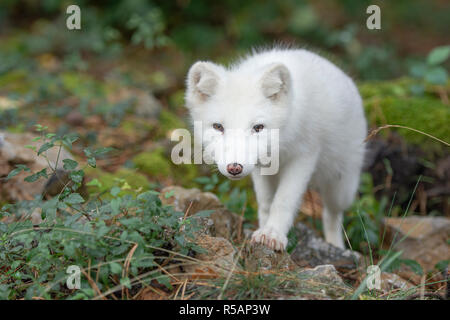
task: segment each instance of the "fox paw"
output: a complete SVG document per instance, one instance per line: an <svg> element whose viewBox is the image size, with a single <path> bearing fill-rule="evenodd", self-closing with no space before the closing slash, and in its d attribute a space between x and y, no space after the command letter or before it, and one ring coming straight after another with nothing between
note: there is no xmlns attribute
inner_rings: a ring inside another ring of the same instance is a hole
<svg viewBox="0 0 450 320"><path fill-rule="evenodd" d="M288 240L286 236L277 231L273 228L269 227L264 227L257 230L252 234L251 243L260 243L274 250L278 251L282 251L286 248Z"/></svg>

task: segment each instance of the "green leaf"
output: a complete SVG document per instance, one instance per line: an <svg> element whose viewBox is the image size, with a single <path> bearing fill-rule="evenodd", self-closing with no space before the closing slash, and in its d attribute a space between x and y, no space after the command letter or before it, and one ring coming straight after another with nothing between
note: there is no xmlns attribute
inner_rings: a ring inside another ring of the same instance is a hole
<svg viewBox="0 0 450 320"><path fill-rule="evenodd" d="M6 180L8 180L17 175L22 171L30 171L30 169L25 165L20 164L15 166L17 167L11 171L6 178Z"/></svg>
<svg viewBox="0 0 450 320"><path fill-rule="evenodd" d="M431 65L435 65L440 64L447 60L450 55L450 46L448 45L446 46L442 46L434 48L429 54L427 58L427 63Z"/></svg>
<svg viewBox="0 0 450 320"><path fill-rule="evenodd" d="M129 278L127 277L122 278L120 279L120 283L129 289L131 289L131 283Z"/></svg>
<svg viewBox="0 0 450 320"><path fill-rule="evenodd" d="M62 139L62 143L68 148L70 149L72 148L72 144L79 139L79 138L78 134L74 133L69 133L71 134L64 135Z"/></svg>
<svg viewBox="0 0 450 320"><path fill-rule="evenodd" d="M93 150L93 155L96 157L102 156L112 151L113 150L115 149L111 147L101 147L103 148L99 148L94 151Z"/></svg>
<svg viewBox="0 0 450 320"><path fill-rule="evenodd" d="M175 239L179 244L179 245L183 247L184 245L185 247L186 240L185 242L185 237L182 235L178 235L174 237Z"/></svg>
<svg viewBox="0 0 450 320"><path fill-rule="evenodd" d="M411 75L412 76L416 78L423 78L427 70L427 66L423 63L416 63L411 67L409 71Z"/></svg>
<svg viewBox="0 0 450 320"><path fill-rule="evenodd" d="M218 190L219 193L225 193L229 192L230 188L230 181L228 180L226 181L225 181L219 185Z"/></svg>
<svg viewBox="0 0 450 320"><path fill-rule="evenodd" d="M56 136L56 134L54 133L47 133L46 135L46 139L50 139Z"/></svg>
<svg viewBox="0 0 450 320"><path fill-rule="evenodd" d="M70 172L69 177L73 182L78 183L82 183L82 182L84 175L84 171L82 170L77 170L79 171L74 171Z"/></svg>
<svg viewBox="0 0 450 320"><path fill-rule="evenodd" d="M446 259L448 260L442 260L438 262L435 266L436 269L442 272L443 272L448 268L450 263L450 259Z"/></svg>
<svg viewBox="0 0 450 320"><path fill-rule="evenodd" d="M24 148L30 149L34 151L35 153L37 148L35 146L31 145L25 145Z"/></svg>
<svg viewBox="0 0 450 320"><path fill-rule="evenodd" d="M39 155L46 151L54 146L55 145L51 142L47 142L45 143L39 148L38 155Z"/></svg>
<svg viewBox="0 0 450 320"><path fill-rule="evenodd" d="M78 162L71 159L64 159L63 162L64 163L63 167L64 169L69 171L73 170L78 166Z"/></svg>
<svg viewBox="0 0 450 320"><path fill-rule="evenodd" d="M170 191L165 193L164 197L166 198L164 199L167 199L173 196L175 192L176 191L172 190Z"/></svg>
<svg viewBox="0 0 450 320"><path fill-rule="evenodd" d="M205 176L201 177L198 177L194 179L194 181L200 184L208 184L210 182L210 178Z"/></svg>
<svg viewBox="0 0 450 320"><path fill-rule="evenodd" d="M430 83L435 84L444 85L447 81L447 76L448 78L447 72L444 68L440 67L435 67L429 70L428 70L425 76L425 80Z"/></svg>
<svg viewBox="0 0 450 320"><path fill-rule="evenodd" d="M88 165L94 168L96 168L96 159L93 157L89 158L87 160Z"/></svg>
<svg viewBox="0 0 450 320"><path fill-rule="evenodd" d="M66 203L71 204L79 204L84 202L85 200L77 193L73 193L64 199L65 204Z"/></svg>
<svg viewBox="0 0 450 320"><path fill-rule="evenodd" d="M195 213L196 218L197 217L205 217L205 218L210 216L214 211L215 210L202 210Z"/></svg>
<svg viewBox="0 0 450 320"><path fill-rule="evenodd" d="M157 282L165 286L169 289L172 289L172 285L171 284L168 276L164 275L163 275L156 278Z"/></svg>
<svg viewBox="0 0 450 320"><path fill-rule="evenodd" d="M46 171L47 169L45 168L40 171L36 173L26 177L25 179L24 177L24 181L29 182L34 182L43 177L47 179L48 179L48 176Z"/></svg>
<svg viewBox="0 0 450 320"><path fill-rule="evenodd" d="M95 178L92 180L85 184L88 186L98 186L96 187L100 188L102 187L102 183L96 178Z"/></svg>
<svg viewBox="0 0 450 320"><path fill-rule="evenodd" d="M409 259L401 259L401 263L411 268L413 272L419 275L421 275L423 274L423 270L421 266L417 261Z"/></svg>
<svg viewBox="0 0 450 320"><path fill-rule="evenodd" d="M116 187L114 187L110 190L110 194L115 197L116 196L121 192L121 191L120 187L114 186Z"/></svg>
<svg viewBox="0 0 450 320"><path fill-rule="evenodd" d="M115 262L112 262L109 264L111 272L115 274L120 274L122 271L122 267L119 263Z"/></svg>
<svg viewBox="0 0 450 320"><path fill-rule="evenodd" d="M110 204L112 213L114 215L118 214L120 211L121 199L119 198L115 198L113 199L112 199Z"/></svg>

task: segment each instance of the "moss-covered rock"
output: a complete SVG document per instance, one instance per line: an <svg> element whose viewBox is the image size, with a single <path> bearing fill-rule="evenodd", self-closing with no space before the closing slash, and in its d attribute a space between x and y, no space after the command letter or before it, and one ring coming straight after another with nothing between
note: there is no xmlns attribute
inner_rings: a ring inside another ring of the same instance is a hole
<svg viewBox="0 0 450 320"><path fill-rule="evenodd" d="M149 176L157 178L166 177L170 177L174 183L176 183L185 187L198 187L198 184L193 181L199 176L198 165L192 164L181 164L177 165L172 162L170 158L170 153L166 152L164 148L158 146L155 150L141 153L135 156L132 161L139 171Z"/></svg>
<svg viewBox="0 0 450 320"><path fill-rule="evenodd" d="M104 96L106 91L105 86L101 82L97 81L93 78L88 75L74 72L65 72L60 75L63 87L69 92L74 95L81 98L91 98L95 96Z"/></svg>
<svg viewBox="0 0 450 320"><path fill-rule="evenodd" d="M152 177L156 177L167 176L171 175L171 164L170 160L165 157L163 148L156 148L155 150L147 152L143 152L135 156L132 161L139 170L148 175Z"/></svg>
<svg viewBox="0 0 450 320"><path fill-rule="evenodd" d="M106 197L108 196L111 189L116 186L121 187L122 191L118 195L135 194L136 192L148 190L150 189L150 183L146 176L132 169L122 168L113 173L106 172L99 169L86 168L86 172L88 188L88 193L101 193L106 192ZM95 184L95 178L99 182Z"/></svg>
<svg viewBox="0 0 450 320"><path fill-rule="evenodd" d="M141 138L146 136L150 133L154 131L156 123L148 120L134 117L132 118L128 118L123 121L120 125L120 130L121 128L122 132L128 136Z"/></svg>
<svg viewBox="0 0 450 320"><path fill-rule="evenodd" d="M364 101L365 109L368 120L371 127L382 126L388 124L406 126L429 134L445 141L450 141L450 110L449 106L443 103L439 96L428 88L424 95L418 96L412 94L409 87L415 82L407 78L398 79L398 80L378 82L368 82L360 85L359 88ZM418 145L426 151L441 152L446 146L422 134L406 129L395 128L408 142ZM450 85L445 89L450 92Z"/></svg>

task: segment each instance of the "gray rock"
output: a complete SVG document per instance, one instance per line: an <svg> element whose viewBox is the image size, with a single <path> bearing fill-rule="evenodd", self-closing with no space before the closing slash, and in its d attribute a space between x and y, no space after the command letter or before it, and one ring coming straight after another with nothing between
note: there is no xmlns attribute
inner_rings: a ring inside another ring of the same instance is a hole
<svg viewBox="0 0 450 320"><path fill-rule="evenodd" d="M320 265L313 268L308 268L304 269L299 272L299 276L309 279L313 279L324 282L328 283L332 283L336 284L343 285L344 283L342 279L338 274L336 269L333 265L329 264L327 265Z"/></svg>
<svg viewBox="0 0 450 320"><path fill-rule="evenodd" d="M402 290L406 290L415 288L415 286L410 282L406 280L394 273L382 272L381 275L381 289L383 293L388 293L398 289Z"/></svg>
<svg viewBox="0 0 450 320"><path fill-rule="evenodd" d="M295 231L298 238L298 243L291 255L292 260L301 267L313 267L321 265L334 265L336 268L344 270L352 270L357 268L360 264L362 260L361 254L348 249L342 249L328 243L323 238L319 237L310 229L302 223L298 223L295 227Z"/></svg>

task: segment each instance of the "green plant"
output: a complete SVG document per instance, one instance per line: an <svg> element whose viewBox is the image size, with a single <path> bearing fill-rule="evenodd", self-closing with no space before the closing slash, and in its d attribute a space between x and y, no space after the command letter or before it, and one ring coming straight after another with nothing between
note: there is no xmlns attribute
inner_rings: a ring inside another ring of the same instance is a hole
<svg viewBox="0 0 450 320"><path fill-rule="evenodd" d="M216 194L224 205L231 211L240 214L243 212L245 218L249 220L255 220L256 216L256 211L249 201L249 197L248 190L238 187L231 188L231 183L229 179L224 180L220 179L216 173L213 173L210 177L206 176L199 177L193 180L197 183L203 186L203 190L212 192Z"/></svg>
<svg viewBox="0 0 450 320"><path fill-rule="evenodd" d="M190 217L185 218L184 213L174 211L173 207L162 205L157 192L151 190L134 194L119 195L126 187L126 183L111 187L105 200L100 195L85 200L77 191L81 184L86 166L96 167L96 157L110 150L103 148L97 150L85 149L87 164L81 168L77 161L69 159L62 159L65 170L69 172L70 184L66 185L59 195L45 202L40 196L30 201L20 201L14 204L4 205L0 211L0 219L22 211L25 217L10 223L0 222L0 299L9 299L41 297L48 299L85 299L118 296L122 299L131 298L130 293L155 281L166 287L171 289L170 279L159 265L166 261L180 261L192 251L203 251L192 242L199 228L198 221ZM35 140L41 140L42 146L34 149L39 156L45 156L45 151L51 148L70 148L77 139L77 135L67 135L60 137L51 133L46 133L47 128L38 124L37 129L42 135ZM68 289L65 284L68 277L67 268L72 265L76 265L82 270L80 290ZM32 172L24 179L31 182L46 177L56 170L56 164L38 172ZM31 171L26 165L20 164L8 174L7 179L12 179L21 171ZM28 216L37 211L41 216L44 222L34 226ZM173 259L168 259L170 253Z"/></svg>
<svg viewBox="0 0 450 320"><path fill-rule="evenodd" d="M379 247L380 243L379 231L382 226L382 222L387 206L387 200L384 196L379 202L375 197L373 183L371 175L368 173L363 173L361 177L360 196L355 202L351 208L344 217L344 229L345 229L351 245L352 249L359 251L367 249L370 247L371 250Z"/></svg>
<svg viewBox="0 0 450 320"><path fill-rule="evenodd" d="M429 83L435 85L445 85L448 80L448 75L447 71L443 65L450 55L450 45L434 48L428 55L425 62L417 62L411 66L409 71L411 76L421 81L410 86L410 88L413 93L418 94L422 94L425 90L425 84Z"/></svg>
<svg viewBox="0 0 450 320"><path fill-rule="evenodd" d="M134 31L131 40L133 44L143 44L147 48L160 47L169 44L169 38L163 34L165 27L164 20L161 13L159 9L155 8L149 10L145 15L141 15L136 13L131 17L127 23L127 26L129 29Z"/></svg>

